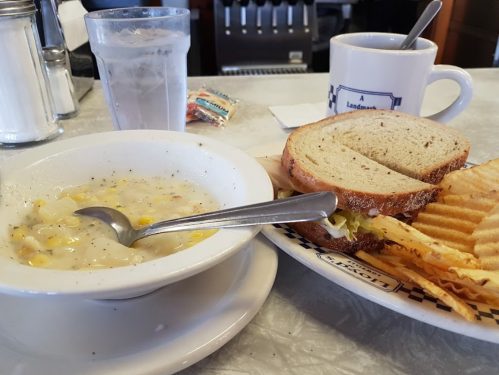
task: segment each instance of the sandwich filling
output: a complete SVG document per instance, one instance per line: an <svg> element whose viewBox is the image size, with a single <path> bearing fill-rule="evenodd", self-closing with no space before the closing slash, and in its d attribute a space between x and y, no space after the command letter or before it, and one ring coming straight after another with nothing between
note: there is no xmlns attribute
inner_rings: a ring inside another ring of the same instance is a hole
<svg viewBox="0 0 499 375"><path fill-rule="evenodd" d="M349 241L353 241L356 239L356 235L360 233L372 233L376 234L379 240L383 240L383 233L372 227L371 224L372 218L365 214L356 213L352 211L342 210L337 210L326 219L322 220L320 223L323 228L327 230L330 235L334 238L346 237Z"/></svg>
<svg viewBox="0 0 499 375"><path fill-rule="evenodd" d="M326 219L317 222L322 227L335 239L344 237L351 241L355 241L358 234L373 233L377 236L379 240L383 240L383 233L377 230L370 225L373 216L377 215L376 210L371 210L374 212L369 212L370 215L355 212L347 210L338 209ZM270 177L273 185L276 199L281 199L289 197L293 195L301 194L292 183L287 176L281 165L281 155L257 158L257 159L266 170Z"/></svg>

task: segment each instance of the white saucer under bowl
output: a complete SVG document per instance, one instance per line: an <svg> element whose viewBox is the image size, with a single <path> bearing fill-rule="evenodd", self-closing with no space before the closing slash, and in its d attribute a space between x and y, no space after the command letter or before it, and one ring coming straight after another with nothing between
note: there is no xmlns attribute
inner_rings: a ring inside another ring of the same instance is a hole
<svg viewBox="0 0 499 375"><path fill-rule="evenodd" d="M264 303L273 284L277 269L277 250L263 235L258 235L249 245L221 263L201 273L165 287L146 296L125 300L88 300L33 298L0 294L0 374L19 375L133 375L162 375L176 372L193 364L207 356L222 346L245 327Z"/></svg>

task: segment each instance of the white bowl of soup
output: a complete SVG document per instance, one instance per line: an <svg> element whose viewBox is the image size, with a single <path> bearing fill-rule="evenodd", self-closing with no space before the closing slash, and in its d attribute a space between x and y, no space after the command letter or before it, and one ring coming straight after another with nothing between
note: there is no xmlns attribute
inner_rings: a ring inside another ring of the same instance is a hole
<svg viewBox="0 0 499 375"><path fill-rule="evenodd" d="M268 176L259 163L242 151L214 139L187 133L150 130L127 131L100 133L59 141L26 151L4 162L0 170L0 292L16 294L74 296L99 299L114 298L127 298L144 294L193 275L217 264L244 247L260 230L258 226L202 231L181 232L155 235L136 242L131 249L118 244L111 229L97 219L72 215L77 208L92 206L106 206L118 209L127 215L136 228L160 221L216 210L273 200L273 189Z"/></svg>

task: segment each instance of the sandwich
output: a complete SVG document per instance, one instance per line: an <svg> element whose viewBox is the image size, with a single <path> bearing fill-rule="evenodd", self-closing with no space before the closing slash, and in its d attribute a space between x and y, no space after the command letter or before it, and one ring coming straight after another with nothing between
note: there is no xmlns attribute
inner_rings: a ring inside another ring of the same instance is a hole
<svg viewBox="0 0 499 375"><path fill-rule="evenodd" d="M287 224L293 229L307 239L327 249L351 253L361 250L368 251L383 247L383 235L370 226L371 219L378 214L410 216L434 200L438 192L437 185L447 173L463 167L468 156L470 145L468 140L453 128L422 118L394 111L380 110L360 110L337 115L299 128L291 133L281 155L259 159L269 174L273 183L276 199L303 193L330 191L338 196L338 209L327 220Z"/></svg>

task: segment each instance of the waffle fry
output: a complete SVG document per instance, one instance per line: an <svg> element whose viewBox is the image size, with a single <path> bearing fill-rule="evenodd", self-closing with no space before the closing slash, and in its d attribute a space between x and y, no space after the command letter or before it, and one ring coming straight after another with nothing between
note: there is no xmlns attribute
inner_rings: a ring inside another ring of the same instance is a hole
<svg viewBox="0 0 499 375"><path fill-rule="evenodd" d="M471 236L477 226L487 214L495 205L499 199L499 194L495 193L491 193L486 195L451 195L440 197L437 202L429 204L425 208L424 212L420 213L411 226L445 245L464 252L470 253L474 253L475 239Z"/></svg>
<svg viewBox="0 0 499 375"><path fill-rule="evenodd" d="M389 216L380 215L372 220L371 225L384 233L385 237L403 246L414 253L416 257L421 259L443 270L447 270L451 267L472 268L476 269L480 267L479 261L471 254L460 252L460 251L446 246L412 227Z"/></svg>
<svg viewBox="0 0 499 375"><path fill-rule="evenodd" d="M358 251L355 255L375 267L401 280L415 283L422 288L425 292L434 297L439 299L453 309L467 320L471 322L475 322L476 318L473 311L462 299L432 282L417 272L398 262L403 258L401 258L385 255L380 255L374 256L363 251Z"/></svg>
<svg viewBox="0 0 499 375"><path fill-rule="evenodd" d="M464 299L471 301L479 302L493 306L499 306L499 296L482 287L476 285L472 285L472 282L447 281L431 275L428 279L438 285L450 291Z"/></svg>
<svg viewBox="0 0 499 375"><path fill-rule="evenodd" d="M472 308L466 304L463 300L452 293L443 289L415 272L406 268L400 267L396 267L396 270L410 278L411 281L419 285L427 293L441 300L468 321L475 322L476 318Z"/></svg>
<svg viewBox="0 0 499 375"><path fill-rule="evenodd" d="M481 286L472 280L466 277L461 278L455 271L444 271L425 262L418 258L413 258L412 261L418 268L412 268L413 270L434 283L449 290L463 298L485 303L496 306L499 306L499 293L497 293ZM385 247L389 252L400 254L400 250L404 248L395 245Z"/></svg>
<svg viewBox="0 0 499 375"><path fill-rule="evenodd" d="M398 272L396 268L389 264L383 261L378 259L372 255L360 250L354 254L359 258L370 264L375 267L382 271L399 279L405 281L409 281L409 278L402 273Z"/></svg>
<svg viewBox="0 0 499 375"><path fill-rule="evenodd" d="M357 253L358 257L399 279L419 285L426 293L438 298L471 322L477 320L473 311L463 299L499 306L499 158L482 165L465 170L455 171L447 175L440 185L441 190L435 202L427 205L410 226L394 218L381 215L372 220L371 226L383 232L387 241L383 250L369 254Z"/></svg>
<svg viewBox="0 0 499 375"><path fill-rule="evenodd" d="M455 267L451 267L449 271L456 273L460 279L467 279L491 292L495 293L499 293L499 273L494 271L477 269L466 269Z"/></svg>
<svg viewBox="0 0 499 375"><path fill-rule="evenodd" d="M376 259L383 261L394 266L405 266L411 269L427 279L444 288L462 298L478 302L486 303L493 306L499 306L499 293L486 288L469 278L463 275L459 276L455 271L444 271L425 262L421 259L414 256L406 249L398 245L391 245L387 244L379 254L372 254ZM406 262L410 262L417 267L408 266Z"/></svg>
<svg viewBox="0 0 499 375"><path fill-rule="evenodd" d="M499 202L477 226L471 236L476 242L474 247L474 251L479 258L483 269L488 270L499 270Z"/></svg>
<svg viewBox="0 0 499 375"><path fill-rule="evenodd" d="M459 207L475 209L482 211L489 211L495 204L491 203L499 201L499 192L494 190L486 194L473 194L451 195L439 195L437 198L438 202L442 203L448 206L459 206Z"/></svg>
<svg viewBox="0 0 499 375"><path fill-rule="evenodd" d="M441 196L447 195L472 194L486 194L498 189L499 185L499 159L495 159L485 163L468 169L455 171L446 175L439 185L442 190L440 193Z"/></svg>

